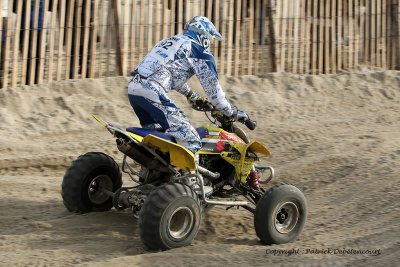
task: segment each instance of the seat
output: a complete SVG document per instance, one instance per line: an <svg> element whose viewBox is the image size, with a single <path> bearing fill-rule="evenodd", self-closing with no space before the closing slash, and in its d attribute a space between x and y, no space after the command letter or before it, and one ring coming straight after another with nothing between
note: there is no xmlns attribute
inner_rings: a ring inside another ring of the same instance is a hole
<svg viewBox="0 0 400 267"><path fill-rule="evenodd" d="M138 135L144 137L150 134L164 139L171 142L176 143L176 142L175 138L168 135L164 133L159 131L155 131L137 127L130 127L126 129L127 131ZM208 134L208 130L207 129L203 127L198 127L200 128L196 128L196 130L198 133L200 137L200 139L204 138L205 135Z"/></svg>
<svg viewBox="0 0 400 267"><path fill-rule="evenodd" d="M163 133L159 131L155 131L137 127L130 127L126 129L127 131L138 135L144 137L150 134L164 139L171 142L176 143L175 138L174 138Z"/></svg>

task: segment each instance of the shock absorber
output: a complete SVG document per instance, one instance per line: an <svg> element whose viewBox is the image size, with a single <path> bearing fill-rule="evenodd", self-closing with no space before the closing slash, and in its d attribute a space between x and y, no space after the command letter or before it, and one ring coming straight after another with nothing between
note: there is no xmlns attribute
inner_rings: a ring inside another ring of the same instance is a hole
<svg viewBox="0 0 400 267"><path fill-rule="evenodd" d="M260 179L257 171L253 171L249 174L250 182L250 187L259 192L263 193L262 187L261 186L259 180Z"/></svg>

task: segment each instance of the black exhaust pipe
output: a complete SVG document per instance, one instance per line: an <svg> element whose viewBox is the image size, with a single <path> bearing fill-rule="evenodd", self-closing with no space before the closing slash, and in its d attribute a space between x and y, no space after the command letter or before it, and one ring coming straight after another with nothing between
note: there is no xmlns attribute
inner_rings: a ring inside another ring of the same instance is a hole
<svg viewBox="0 0 400 267"><path fill-rule="evenodd" d="M168 167L164 165L152 154L143 148L136 144L131 142L126 142L126 140L122 138L117 138L116 141L118 150L120 151L141 165L149 169L153 169L157 170L161 172L170 173L170 171Z"/></svg>

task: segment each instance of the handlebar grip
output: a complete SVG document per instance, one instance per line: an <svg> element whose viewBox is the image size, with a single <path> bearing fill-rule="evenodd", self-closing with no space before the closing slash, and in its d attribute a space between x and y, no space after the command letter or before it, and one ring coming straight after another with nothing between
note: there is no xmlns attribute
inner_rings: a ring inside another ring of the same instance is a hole
<svg viewBox="0 0 400 267"><path fill-rule="evenodd" d="M257 125L257 121L251 120L252 119L247 119L244 123L248 129L253 130L255 129Z"/></svg>

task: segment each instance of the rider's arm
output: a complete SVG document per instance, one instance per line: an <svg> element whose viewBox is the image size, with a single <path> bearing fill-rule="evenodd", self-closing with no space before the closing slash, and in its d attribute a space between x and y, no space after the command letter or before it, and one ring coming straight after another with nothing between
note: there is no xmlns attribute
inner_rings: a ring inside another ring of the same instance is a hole
<svg viewBox="0 0 400 267"><path fill-rule="evenodd" d="M191 95L193 92L191 88L188 83L185 83L179 87L175 88L174 89L180 93L187 97Z"/></svg>
<svg viewBox="0 0 400 267"><path fill-rule="evenodd" d="M214 57L209 53L205 52L203 48L199 45L193 44L192 47L192 52L190 58L194 71L201 84L207 95L213 104L218 109L226 116L232 116L234 112L234 108L227 99L225 94L222 89L219 82Z"/></svg>

